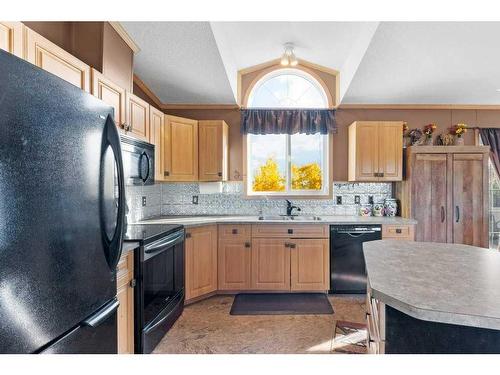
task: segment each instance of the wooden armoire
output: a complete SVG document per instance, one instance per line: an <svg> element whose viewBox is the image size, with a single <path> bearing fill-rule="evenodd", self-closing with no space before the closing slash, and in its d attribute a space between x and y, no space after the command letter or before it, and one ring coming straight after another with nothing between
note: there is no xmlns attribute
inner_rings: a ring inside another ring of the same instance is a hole
<svg viewBox="0 0 500 375"><path fill-rule="evenodd" d="M484 247L488 247L489 198L488 183L488 169L489 147L485 146L413 146L405 149L405 176L403 181L396 183L396 197L400 200L402 217L417 219L416 234L416 241L458 243Z"/></svg>

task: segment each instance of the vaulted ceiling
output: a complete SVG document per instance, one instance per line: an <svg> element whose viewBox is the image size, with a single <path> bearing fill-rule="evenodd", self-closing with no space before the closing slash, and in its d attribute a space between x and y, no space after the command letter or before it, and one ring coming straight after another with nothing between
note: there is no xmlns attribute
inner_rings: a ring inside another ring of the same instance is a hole
<svg viewBox="0 0 500 375"><path fill-rule="evenodd" d="M210 22L122 22L123 26L141 49L135 56L134 71L164 103L219 104L235 104L236 100L238 70L278 58L283 52L284 43L293 42L298 58L340 71L340 90L341 104L500 104L500 49L498 45L500 22Z"/></svg>

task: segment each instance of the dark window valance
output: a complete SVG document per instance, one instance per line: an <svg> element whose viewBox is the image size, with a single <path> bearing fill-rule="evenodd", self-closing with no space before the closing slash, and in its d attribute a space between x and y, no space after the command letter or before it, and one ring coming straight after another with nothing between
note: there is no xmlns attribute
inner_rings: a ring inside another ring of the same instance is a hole
<svg viewBox="0 0 500 375"><path fill-rule="evenodd" d="M336 133L335 110L327 109L241 109L241 132L244 134L297 134L295 133L309 134L322 133L320 134Z"/></svg>

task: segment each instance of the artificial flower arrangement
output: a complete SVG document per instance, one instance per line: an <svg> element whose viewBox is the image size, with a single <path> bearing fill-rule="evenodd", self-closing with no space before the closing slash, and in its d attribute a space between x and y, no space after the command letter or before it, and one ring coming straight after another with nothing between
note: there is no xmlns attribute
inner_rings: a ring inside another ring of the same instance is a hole
<svg viewBox="0 0 500 375"><path fill-rule="evenodd" d="M459 138L460 138L467 132L468 128L466 124L460 123L458 124L457 124L450 129L450 134L457 136Z"/></svg>
<svg viewBox="0 0 500 375"><path fill-rule="evenodd" d="M423 133L426 135L427 138L432 138L432 134L433 134L437 127L438 126L434 123L430 123L432 124L425 125Z"/></svg>

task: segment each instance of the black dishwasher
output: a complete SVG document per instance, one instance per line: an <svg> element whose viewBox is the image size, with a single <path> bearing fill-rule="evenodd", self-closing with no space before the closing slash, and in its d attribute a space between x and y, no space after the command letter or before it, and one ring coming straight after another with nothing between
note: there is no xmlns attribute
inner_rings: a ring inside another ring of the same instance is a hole
<svg viewBox="0 0 500 375"><path fill-rule="evenodd" d="M362 294L366 293L366 274L364 257L363 252L363 243L370 241L381 240L381 225L331 225L330 230L330 294Z"/></svg>

